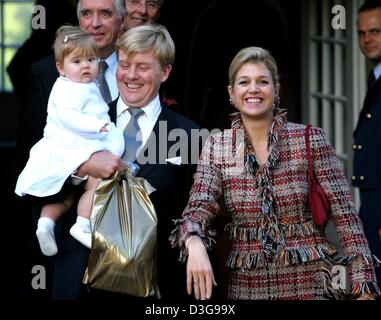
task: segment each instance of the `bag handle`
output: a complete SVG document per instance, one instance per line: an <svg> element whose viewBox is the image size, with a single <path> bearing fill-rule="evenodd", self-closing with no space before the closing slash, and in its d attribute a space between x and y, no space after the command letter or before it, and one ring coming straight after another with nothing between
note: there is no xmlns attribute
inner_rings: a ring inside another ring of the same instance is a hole
<svg viewBox="0 0 381 320"><path fill-rule="evenodd" d="M311 190L313 181L314 181L313 170L312 163L312 159L310 146L310 142L309 138L311 125L309 124L308 124L305 129L305 137L306 149L308 164L308 182L309 190Z"/></svg>

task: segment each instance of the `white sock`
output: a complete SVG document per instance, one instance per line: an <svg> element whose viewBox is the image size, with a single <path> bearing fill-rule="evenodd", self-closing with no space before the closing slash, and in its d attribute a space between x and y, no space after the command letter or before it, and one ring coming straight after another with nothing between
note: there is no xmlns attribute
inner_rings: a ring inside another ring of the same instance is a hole
<svg viewBox="0 0 381 320"><path fill-rule="evenodd" d="M54 230L55 225L55 221L52 219L48 217L42 217L38 219L38 225L37 223L38 228L40 228L51 231L52 230Z"/></svg>
<svg viewBox="0 0 381 320"><path fill-rule="evenodd" d="M85 218L80 216L77 216L76 223L78 223L78 224L87 228L90 228L90 219Z"/></svg>

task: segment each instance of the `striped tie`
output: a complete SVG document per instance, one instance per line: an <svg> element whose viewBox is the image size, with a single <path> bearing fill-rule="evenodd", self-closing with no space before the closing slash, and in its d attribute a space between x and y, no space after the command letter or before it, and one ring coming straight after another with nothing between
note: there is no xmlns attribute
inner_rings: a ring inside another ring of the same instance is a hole
<svg viewBox="0 0 381 320"><path fill-rule="evenodd" d="M105 78L105 73L108 67L108 65L106 61L104 60L100 60L99 63L99 72L97 76L97 79L99 87L100 92L105 102L108 104L112 102L112 100L109 88L107 82Z"/></svg>
<svg viewBox="0 0 381 320"><path fill-rule="evenodd" d="M138 133L140 132L140 128L137 120L139 116L145 112L140 108L129 108L128 111L132 117L124 130L125 151L122 157L123 160L127 161L134 162L137 156L137 152L142 143L140 134L139 139L138 138Z"/></svg>

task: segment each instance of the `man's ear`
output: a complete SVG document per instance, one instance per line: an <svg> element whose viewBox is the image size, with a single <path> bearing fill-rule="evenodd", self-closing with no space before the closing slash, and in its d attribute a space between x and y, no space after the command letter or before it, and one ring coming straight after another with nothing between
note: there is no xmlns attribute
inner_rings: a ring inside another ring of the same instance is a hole
<svg viewBox="0 0 381 320"><path fill-rule="evenodd" d="M166 66L162 72L161 82L165 82L167 80L172 69L172 65L170 64Z"/></svg>

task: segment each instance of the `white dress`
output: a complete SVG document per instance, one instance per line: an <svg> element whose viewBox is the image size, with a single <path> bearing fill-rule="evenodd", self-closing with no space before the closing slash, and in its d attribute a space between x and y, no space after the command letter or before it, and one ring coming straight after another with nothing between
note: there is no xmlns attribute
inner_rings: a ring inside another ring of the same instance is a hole
<svg viewBox="0 0 381 320"><path fill-rule="evenodd" d="M94 82L87 84L73 82L63 77L59 77L54 84L49 98L47 122L44 131L44 137L34 145L30 152L30 156L26 166L19 176L15 191L20 196L27 194L40 197L54 195L60 191L65 181L83 162L87 161L94 152L102 150L107 150L118 156L122 155L124 151L124 143L123 132L112 123L108 114L108 106L101 97L99 90ZM100 129L108 122L108 132L100 132Z"/></svg>

